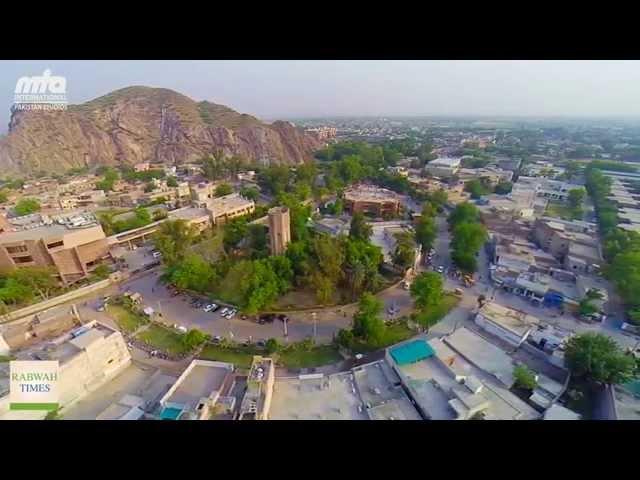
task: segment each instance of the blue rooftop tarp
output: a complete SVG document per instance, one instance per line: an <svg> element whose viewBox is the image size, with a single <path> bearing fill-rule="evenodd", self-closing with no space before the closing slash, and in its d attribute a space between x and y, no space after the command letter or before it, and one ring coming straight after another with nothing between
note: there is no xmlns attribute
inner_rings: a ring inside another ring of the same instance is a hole
<svg viewBox="0 0 640 480"><path fill-rule="evenodd" d="M399 365L405 365L417 362L429 358L435 354L434 350L426 341L420 340L414 340L414 341L395 347L390 350L390 354L394 360Z"/></svg>

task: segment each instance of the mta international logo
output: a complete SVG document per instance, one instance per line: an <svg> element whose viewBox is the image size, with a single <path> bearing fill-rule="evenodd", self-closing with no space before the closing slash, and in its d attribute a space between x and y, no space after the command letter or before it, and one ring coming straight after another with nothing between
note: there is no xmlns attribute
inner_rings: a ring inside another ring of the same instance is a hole
<svg viewBox="0 0 640 480"><path fill-rule="evenodd" d="M56 410L59 405L58 380L59 372L59 361L10 361L10 410Z"/></svg>
<svg viewBox="0 0 640 480"><path fill-rule="evenodd" d="M16 84L14 99L14 108L20 110L65 110L68 104L66 94L66 89L67 85L66 78L62 76L53 76L51 70L47 69L39 76L27 76L19 78Z"/></svg>

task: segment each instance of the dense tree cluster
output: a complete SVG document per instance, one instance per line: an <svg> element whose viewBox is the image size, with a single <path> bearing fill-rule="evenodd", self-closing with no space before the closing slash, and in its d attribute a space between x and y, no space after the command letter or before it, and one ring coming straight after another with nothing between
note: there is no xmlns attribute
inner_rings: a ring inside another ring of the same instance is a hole
<svg viewBox="0 0 640 480"><path fill-rule="evenodd" d="M96 184L96 189L105 191L106 192L112 191L115 183L120 178L119 172L115 169L111 167L101 167L95 172L99 175L103 176L102 180L98 181Z"/></svg>
<svg viewBox="0 0 640 480"><path fill-rule="evenodd" d="M432 247L438 233L438 228L436 219L437 213L437 208L433 206L433 203L425 202L421 214L416 223L415 228L415 236L416 240L422 247L422 251L426 254Z"/></svg>
<svg viewBox="0 0 640 480"><path fill-rule="evenodd" d="M638 374L638 365L634 356L623 352L617 343L609 336L593 332L588 332L571 337L567 343L565 350L565 361L572 375L579 378L584 378L592 382L603 384L622 384L633 380Z"/></svg>
<svg viewBox="0 0 640 480"><path fill-rule="evenodd" d="M9 306L18 306L29 303L37 298L42 301L48 299L52 293L59 289L60 284L56 277L54 269L47 267L23 267L11 271L0 273L0 307L5 309Z"/></svg>
<svg viewBox="0 0 640 480"><path fill-rule="evenodd" d="M628 165L611 162L592 162L586 170L586 186L595 206L598 222L603 239L603 249L605 257L609 263L605 270L605 274L615 285L618 292L625 304L629 320L633 323L640 325L640 273L640 235L636 232L623 230L617 227L618 221L616 204L607 198L610 194L611 184L611 179L603 174L598 168L627 170Z"/></svg>
<svg viewBox="0 0 640 480"><path fill-rule="evenodd" d="M17 202L14 208L14 211L17 216L21 216L31 214L40 211L41 206L38 200L33 198L23 198Z"/></svg>
<svg viewBox="0 0 640 480"><path fill-rule="evenodd" d="M486 229L479 221L479 212L475 206L466 202L458 205L450 215L448 219L449 225L452 233L451 252L451 257L456 266L462 271L468 273L472 273L476 271L477 267L477 262L476 255L487 239L487 233Z"/></svg>
<svg viewBox="0 0 640 480"><path fill-rule="evenodd" d="M232 175L236 175L245 168L249 166L249 161L241 156L235 155L229 156L225 155L223 151L219 150L200 159L199 162L201 166L201 173L206 179L214 181L226 178Z"/></svg>

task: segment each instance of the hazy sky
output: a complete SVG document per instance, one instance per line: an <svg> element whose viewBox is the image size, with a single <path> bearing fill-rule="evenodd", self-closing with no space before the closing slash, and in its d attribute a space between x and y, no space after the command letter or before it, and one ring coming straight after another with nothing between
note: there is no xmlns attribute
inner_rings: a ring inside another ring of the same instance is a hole
<svg viewBox="0 0 640 480"><path fill-rule="evenodd" d="M263 118L279 118L307 116L392 115L564 115L572 116L640 115L640 61L263 61L0 61L0 133L6 130L16 82L19 77L39 75L47 68L67 78L67 97L71 103L79 103L128 85L146 85L174 89L197 100L209 100Z"/></svg>

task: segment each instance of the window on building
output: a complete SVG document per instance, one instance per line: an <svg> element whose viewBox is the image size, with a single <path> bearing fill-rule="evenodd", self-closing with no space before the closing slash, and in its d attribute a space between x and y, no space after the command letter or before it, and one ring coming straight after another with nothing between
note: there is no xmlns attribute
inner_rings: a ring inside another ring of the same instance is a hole
<svg viewBox="0 0 640 480"><path fill-rule="evenodd" d="M61 239L60 241L55 242L48 244L47 243L47 248L50 249L59 247L64 245L64 243Z"/></svg>
<svg viewBox="0 0 640 480"><path fill-rule="evenodd" d="M28 251L27 247L24 245L18 245L20 246L6 247L7 252L12 254L15 253L19 253Z"/></svg>
<svg viewBox="0 0 640 480"><path fill-rule="evenodd" d="M14 258L14 262L17 263L21 264L22 263L26 263L33 262L33 257L29 255L28 256L18 257Z"/></svg>

